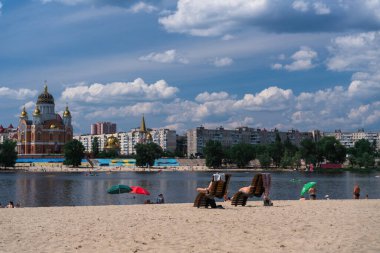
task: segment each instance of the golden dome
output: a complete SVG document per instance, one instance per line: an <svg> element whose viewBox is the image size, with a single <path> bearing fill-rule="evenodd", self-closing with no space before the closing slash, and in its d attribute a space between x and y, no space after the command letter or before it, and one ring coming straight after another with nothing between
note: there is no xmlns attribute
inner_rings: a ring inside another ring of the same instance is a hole
<svg viewBox="0 0 380 253"><path fill-rule="evenodd" d="M39 116L40 115L40 111L38 107L36 105L36 107L33 113L34 116Z"/></svg>
<svg viewBox="0 0 380 253"><path fill-rule="evenodd" d="M146 136L146 138L148 141L152 141L153 140L152 136L150 132L148 132Z"/></svg>
<svg viewBox="0 0 380 253"><path fill-rule="evenodd" d="M63 117L70 117L71 115L70 111L69 110L67 105L66 108L64 112L63 113Z"/></svg>
<svg viewBox="0 0 380 253"><path fill-rule="evenodd" d="M26 117L27 115L27 113L25 109L25 106L24 106L22 111L20 117Z"/></svg>
<svg viewBox="0 0 380 253"><path fill-rule="evenodd" d="M37 105L40 104L54 104L54 97L49 93L48 92L48 88L46 84L45 84L44 88L44 92L42 93L38 96Z"/></svg>
<svg viewBox="0 0 380 253"><path fill-rule="evenodd" d="M118 149L119 147L119 140L115 137L113 135L109 137L108 136L107 141L105 147L107 149Z"/></svg>
<svg viewBox="0 0 380 253"><path fill-rule="evenodd" d="M50 127L50 129L53 129L57 128L55 124L51 124Z"/></svg>

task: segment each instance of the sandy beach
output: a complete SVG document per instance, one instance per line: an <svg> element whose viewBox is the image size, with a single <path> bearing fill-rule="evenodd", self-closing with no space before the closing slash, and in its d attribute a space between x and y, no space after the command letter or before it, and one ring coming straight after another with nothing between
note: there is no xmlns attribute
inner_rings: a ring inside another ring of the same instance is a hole
<svg viewBox="0 0 380 253"><path fill-rule="evenodd" d="M318 200L316 201L274 201L274 207L263 207L261 201L249 202L247 207L232 207L228 202L222 203L226 209L198 209L189 204L114 206L63 207L0 209L0 252L216 252L380 252L380 200Z"/></svg>

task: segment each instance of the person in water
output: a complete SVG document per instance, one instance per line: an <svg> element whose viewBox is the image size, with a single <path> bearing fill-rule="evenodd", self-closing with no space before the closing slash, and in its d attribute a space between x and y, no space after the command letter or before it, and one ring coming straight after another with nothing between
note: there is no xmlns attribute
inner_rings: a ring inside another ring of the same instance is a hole
<svg viewBox="0 0 380 253"><path fill-rule="evenodd" d="M359 199L360 197L360 188L358 184L355 184L353 191L353 198L355 199Z"/></svg>
<svg viewBox="0 0 380 253"><path fill-rule="evenodd" d="M316 200L316 188L314 187L310 188L308 191L310 200Z"/></svg>

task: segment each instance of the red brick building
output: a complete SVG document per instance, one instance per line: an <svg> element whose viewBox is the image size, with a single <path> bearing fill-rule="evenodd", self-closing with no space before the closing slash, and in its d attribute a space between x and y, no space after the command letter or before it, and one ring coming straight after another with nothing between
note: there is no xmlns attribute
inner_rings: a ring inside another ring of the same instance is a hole
<svg viewBox="0 0 380 253"><path fill-rule="evenodd" d="M67 106L62 116L56 113L55 112L55 108L54 97L49 93L46 84L44 90L38 97L35 109L32 115L32 119L29 119L28 114L24 107L21 113L18 128L18 135L17 150L19 156L41 155L46 155L50 154L53 155L62 154L64 144L72 139L73 135L73 129L71 123L71 114Z"/></svg>

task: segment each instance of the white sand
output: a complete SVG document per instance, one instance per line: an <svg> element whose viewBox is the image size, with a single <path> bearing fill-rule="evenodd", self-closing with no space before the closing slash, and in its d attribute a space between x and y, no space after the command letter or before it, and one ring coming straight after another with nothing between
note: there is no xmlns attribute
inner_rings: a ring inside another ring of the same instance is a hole
<svg viewBox="0 0 380 253"><path fill-rule="evenodd" d="M259 252L380 252L380 200L319 200L315 201L274 201L274 207L263 207L261 201L250 202L248 207L233 207L224 202L225 209L197 209L188 204L141 205L129 206L67 207L0 209L0 252Z"/></svg>

